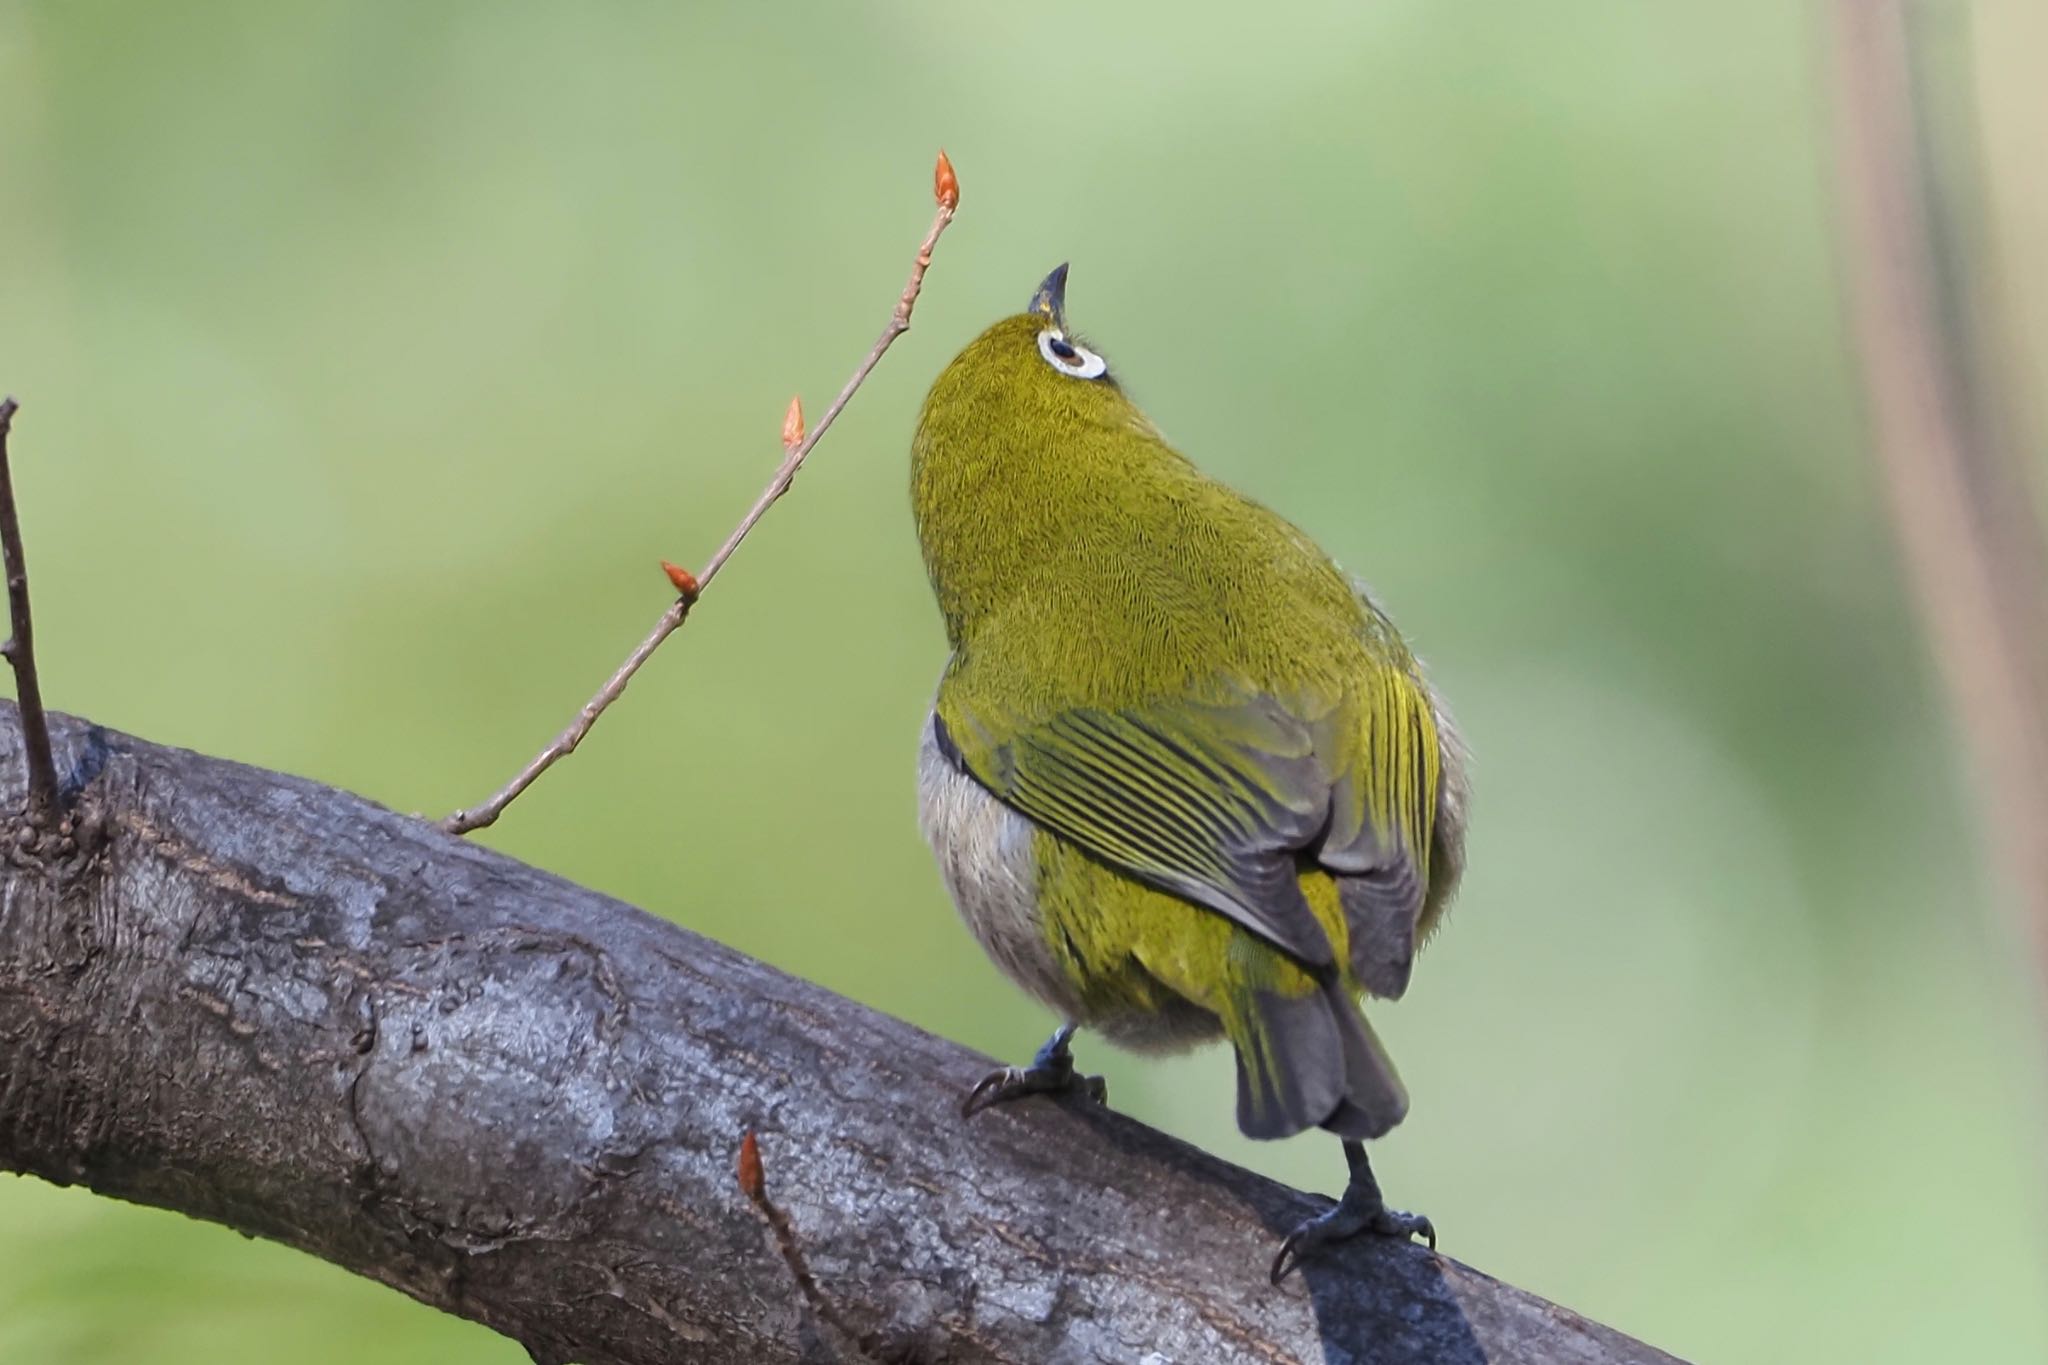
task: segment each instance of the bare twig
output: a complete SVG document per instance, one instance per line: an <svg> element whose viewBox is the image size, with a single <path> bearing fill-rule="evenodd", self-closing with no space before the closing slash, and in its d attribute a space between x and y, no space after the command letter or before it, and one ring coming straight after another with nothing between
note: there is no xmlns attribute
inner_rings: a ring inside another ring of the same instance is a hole
<svg viewBox="0 0 2048 1365"><path fill-rule="evenodd" d="M1829 7L1838 167L1852 324L1867 392L1875 456L1888 491L1896 536L1954 712L1971 749L1995 852L2030 922L2041 973L2048 980L2048 555L2024 470L1996 438L1992 415L1971 401L1988 388L1960 335L1944 335L1942 316L1969 312L1970 298L1944 299L1933 233L1943 209L1916 137L1916 106L1907 15L1901 0L1834 0ZM1959 257L1950 278L1967 285L1971 261Z"/></svg>
<svg viewBox="0 0 2048 1365"><path fill-rule="evenodd" d="M34 652L26 564L8 455L8 440L18 404L11 396L0 400L0 549L4 562L11 632L0 650L14 670L25 742L28 788L23 820L36 833L51 828L57 815L58 795L52 747L41 697Z"/></svg>
<svg viewBox="0 0 2048 1365"><path fill-rule="evenodd" d="M653 629L559 735L484 803L450 813L438 826L447 833L459 835L492 825L506 807L556 762L574 751L602 714L621 695L636 672L672 633L682 626L698 598L769 508L788 491L797 472L898 336L909 329L912 313L937 241L954 216L959 200L958 183L949 161L942 150L935 168L934 189L937 211L918 251L908 280L881 334L808 435L802 435L800 409L792 408L798 440L785 442L785 454L770 481L731 533L696 575L664 564L680 594L657 621Z"/></svg>

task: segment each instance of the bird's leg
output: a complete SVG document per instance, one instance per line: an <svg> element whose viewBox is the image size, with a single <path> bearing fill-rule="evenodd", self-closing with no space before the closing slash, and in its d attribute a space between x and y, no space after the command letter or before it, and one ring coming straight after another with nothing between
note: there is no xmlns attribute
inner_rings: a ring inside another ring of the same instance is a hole
<svg viewBox="0 0 2048 1365"><path fill-rule="evenodd" d="M1427 1217L1388 1208L1372 1172L1362 1142L1346 1139L1343 1144L1351 1175L1342 1197L1333 1209L1301 1224L1285 1239L1272 1265L1271 1282L1278 1286L1317 1247L1367 1233L1406 1240L1420 1234L1433 1251L1436 1243L1435 1230Z"/></svg>
<svg viewBox="0 0 2048 1365"><path fill-rule="evenodd" d="M989 1073L970 1092L962 1106L963 1118L995 1105L1033 1094L1055 1094L1077 1089L1087 1097L1099 1103L1106 1103L1106 1081L1100 1076L1081 1075L1076 1070L1068 1045L1078 1026L1069 1022L1062 1025L1037 1052L1031 1065L1023 1068L1005 1067Z"/></svg>

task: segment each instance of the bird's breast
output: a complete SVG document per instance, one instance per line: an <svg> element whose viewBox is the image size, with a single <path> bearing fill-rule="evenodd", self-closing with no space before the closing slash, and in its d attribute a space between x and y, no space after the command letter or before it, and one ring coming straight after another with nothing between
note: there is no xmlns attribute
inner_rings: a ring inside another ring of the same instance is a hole
<svg viewBox="0 0 2048 1365"><path fill-rule="evenodd" d="M1025 818L999 801L950 760L938 745L933 719L927 718L919 750L920 825L959 914L990 957L1013 980L1063 1017L1074 1018L1079 1010L1079 998L1049 949L1039 899L1033 825Z"/></svg>

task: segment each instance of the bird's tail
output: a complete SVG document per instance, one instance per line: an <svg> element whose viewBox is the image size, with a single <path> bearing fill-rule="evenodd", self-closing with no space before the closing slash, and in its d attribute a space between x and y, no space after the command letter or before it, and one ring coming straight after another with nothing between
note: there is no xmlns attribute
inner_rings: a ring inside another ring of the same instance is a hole
<svg viewBox="0 0 2048 1365"><path fill-rule="evenodd" d="M1300 994L1270 989L1252 991L1230 1034L1238 1056L1238 1119L1241 1130L1252 1138L1281 1138L1317 1126L1355 1140L1377 1138L1393 1128L1406 1115L1407 1095L1392 1062L1364 1016L1355 991L1335 979Z"/></svg>

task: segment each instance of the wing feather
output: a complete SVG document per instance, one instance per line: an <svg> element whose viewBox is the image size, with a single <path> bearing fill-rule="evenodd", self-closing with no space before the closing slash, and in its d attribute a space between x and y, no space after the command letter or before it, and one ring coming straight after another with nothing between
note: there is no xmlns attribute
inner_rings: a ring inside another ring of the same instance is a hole
<svg viewBox="0 0 2048 1365"><path fill-rule="evenodd" d="M1396 997L1406 988L1429 878L1428 857L1441 758L1431 697L1418 675L1404 667L1382 665L1347 703L1316 706L1246 689L1224 702L1164 700L1117 710L1078 706L1031 719L965 704L950 672L938 696L937 729L941 750L967 774L1019 812L1128 875L1224 915L1314 969L1335 967L1338 954L1301 889L1302 868L1319 864L1337 880L1348 942L1345 966L1373 994Z"/></svg>

